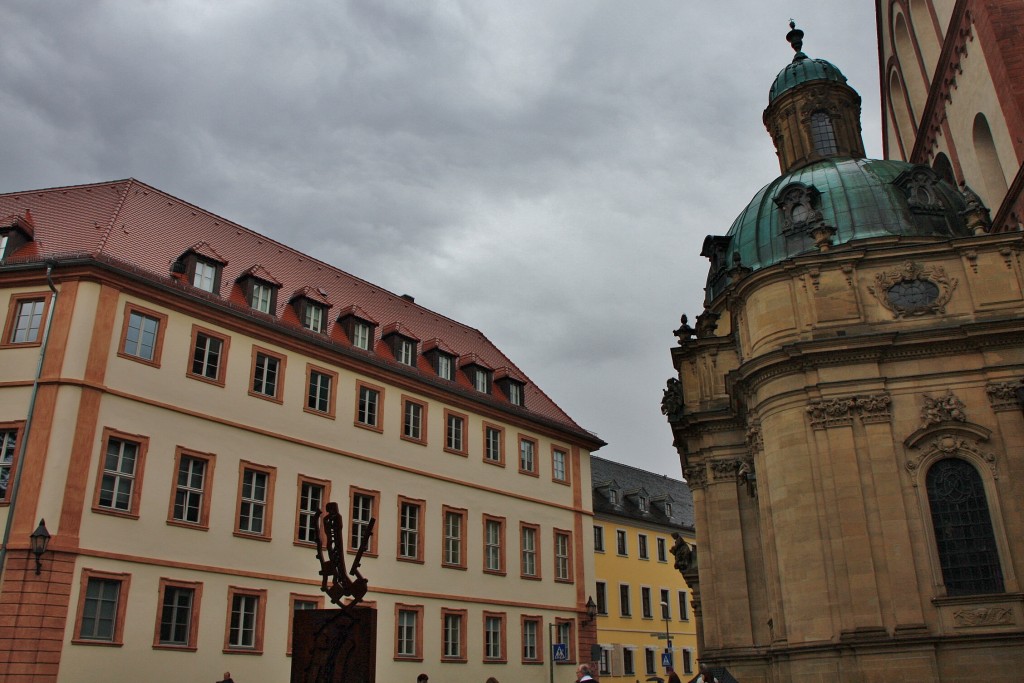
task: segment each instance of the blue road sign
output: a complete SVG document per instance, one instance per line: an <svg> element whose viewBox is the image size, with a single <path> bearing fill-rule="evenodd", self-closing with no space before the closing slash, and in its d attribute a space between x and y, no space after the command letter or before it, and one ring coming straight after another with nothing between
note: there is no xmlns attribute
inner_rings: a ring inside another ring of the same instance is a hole
<svg viewBox="0 0 1024 683"><path fill-rule="evenodd" d="M563 662L569 660L568 646L564 643L554 643L552 646L552 659L556 662Z"/></svg>
<svg viewBox="0 0 1024 683"><path fill-rule="evenodd" d="M668 667L673 666L673 656L671 652L663 652L662 655L662 667Z"/></svg>

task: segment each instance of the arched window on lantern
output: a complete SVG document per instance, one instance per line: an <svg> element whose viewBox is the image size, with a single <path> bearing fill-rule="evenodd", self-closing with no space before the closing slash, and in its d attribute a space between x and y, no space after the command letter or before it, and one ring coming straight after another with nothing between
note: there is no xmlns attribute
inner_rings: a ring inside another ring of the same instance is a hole
<svg viewBox="0 0 1024 683"><path fill-rule="evenodd" d="M970 463L960 458L944 458L934 463L927 472L926 485L937 550L947 595L954 596L1004 592L1004 585L1000 562L983 482L978 470Z"/></svg>
<svg viewBox="0 0 1024 683"><path fill-rule="evenodd" d="M824 111L816 111L811 115L810 124L810 129L813 147L816 153L821 156L828 156L837 154L838 150L837 142L832 120L830 116Z"/></svg>

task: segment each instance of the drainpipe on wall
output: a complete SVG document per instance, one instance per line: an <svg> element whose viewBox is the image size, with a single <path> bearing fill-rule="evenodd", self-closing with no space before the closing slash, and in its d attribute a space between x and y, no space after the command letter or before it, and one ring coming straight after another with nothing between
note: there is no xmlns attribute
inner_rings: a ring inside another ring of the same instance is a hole
<svg viewBox="0 0 1024 683"><path fill-rule="evenodd" d="M42 369L46 353L50 328L53 314L56 307L58 292L54 285L51 275L55 265L55 261L47 261L46 277L48 286L53 294L48 310L44 328L37 368L33 384L27 415L18 450L14 480L10 490L10 499L7 518L2 539L0 543L0 581L3 580L9 540L13 523L16 503L22 475L24 469L26 450L33 419Z"/></svg>

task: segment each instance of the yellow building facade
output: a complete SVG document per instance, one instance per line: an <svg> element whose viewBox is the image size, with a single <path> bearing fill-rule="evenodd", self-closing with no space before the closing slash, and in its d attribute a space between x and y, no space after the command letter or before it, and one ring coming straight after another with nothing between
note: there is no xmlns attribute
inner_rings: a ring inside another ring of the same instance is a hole
<svg viewBox="0 0 1024 683"><path fill-rule="evenodd" d="M693 616L690 589L673 563L674 534L680 534L690 545L694 543L692 496L683 482L594 456L591 460L595 518L593 524L596 582L594 596L597 607L597 636L601 654L598 664L598 672L602 681L634 682L656 675L664 677L663 654L670 650L675 668L681 677L696 670L696 621ZM672 638L670 647L665 636Z"/></svg>
<svg viewBox="0 0 1024 683"><path fill-rule="evenodd" d="M564 675L589 648L585 588L592 583L589 451L602 443L575 424L481 333L144 184L134 180L0 196L0 306L7 314L0 351L0 523L4 526L0 679L8 681L213 680L227 669L240 681L289 680L294 610L324 607L313 540L313 511L332 500L344 515L346 544L355 548L373 517L377 525L362 566L377 613L377 681L413 680L422 671L435 680L549 680L550 634L569 649ZM41 518L52 538L37 571L28 543Z"/></svg>

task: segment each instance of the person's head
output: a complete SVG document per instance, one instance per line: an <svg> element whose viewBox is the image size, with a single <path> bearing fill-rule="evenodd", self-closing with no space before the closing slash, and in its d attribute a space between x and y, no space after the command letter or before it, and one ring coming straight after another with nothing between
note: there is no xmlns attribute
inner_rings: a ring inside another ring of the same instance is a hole
<svg viewBox="0 0 1024 683"><path fill-rule="evenodd" d="M422 673L418 675L416 679L417 683L427 683L429 680L428 674Z"/></svg>
<svg viewBox="0 0 1024 683"><path fill-rule="evenodd" d="M576 672L578 680L585 675L590 676L591 672L588 664L580 664L577 668Z"/></svg>
<svg viewBox="0 0 1024 683"><path fill-rule="evenodd" d="M223 678L225 680L227 680L231 678L231 676L230 672L226 671L225 673L224 671Z"/></svg>
<svg viewBox="0 0 1024 683"><path fill-rule="evenodd" d="M667 666L666 669L666 673L670 674L674 672L674 670L672 666Z"/></svg>
<svg viewBox="0 0 1024 683"><path fill-rule="evenodd" d="M485 682L486 683L499 683L497 679L493 676L488 678Z"/></svg>

